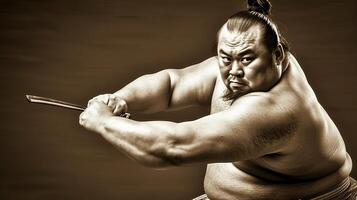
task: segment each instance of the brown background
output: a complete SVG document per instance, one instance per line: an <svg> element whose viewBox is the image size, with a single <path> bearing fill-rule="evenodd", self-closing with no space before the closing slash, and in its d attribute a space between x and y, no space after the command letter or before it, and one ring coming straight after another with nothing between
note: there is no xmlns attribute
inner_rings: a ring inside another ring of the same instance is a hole
<svg viewBox="0 0 357 200"><path fill-rule="evenodd" d="M113 92L140 75L157 71L166 68L177 68L196 63L214 54L214 45L216 32L225 19L236 11L245 7L245 2L236 0L215 1L211 0L107 0L103 1L95 0L51 0L47 1L31 0L6 1L0 0L0 37L1 95L0 108L1 112L0 151L0 199L181 199L188 199L203 192L202 186L204 171L204 165L196 164L164 171L145 168L127 158L98 136L83 129L78 125L79 112L26 103L24 95L28 93L42 95L83 104L93 96L103 93ZM274 17L290 42L294 53L302 65L321 103L330 114L341 131L352 158L357 159L356 137L355 133L357 102L356 87L357 83L356 54L356 0L320 0L310 1L306 0L294 1L272 0ZM206 110L196 108L178 112L177 114L167 113L152 115L133 115L134 119L164 119L178 121L193 119L205 114ZM357 173L353 170L353 176L357 178Z"/></svg>

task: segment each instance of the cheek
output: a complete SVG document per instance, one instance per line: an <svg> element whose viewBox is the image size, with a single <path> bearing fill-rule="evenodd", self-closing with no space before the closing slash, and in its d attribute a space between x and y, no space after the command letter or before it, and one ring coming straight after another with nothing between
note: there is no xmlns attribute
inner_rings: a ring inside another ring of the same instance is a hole
<svg viewBox="0 0 357 200"><path fill-rule="evenodd" d="M252 88L259 89L266 89L266 87L270 87L273 77L274 73L273 74L273 69L270 68L273 66L265 66L261 68L256 68L255 70L251 70L250 73L247 73L247 78L250 82Z"/></svg>
<svg viewBox="0 0 357 200"><path fill-rule="evenodd" d="M220 74L223 81L226 82L227 79L229 75L229 68L224 66L225 67L220 67Z"/></svg>
<svg viewBox="0 0 357 200"><path fill-rule="evenodd" d="M253 74L259 75L267 73L272 68L272 64L270 61L269 63L269 59L263 58L259 58L256 60L247 67L251 72Z"/></svg>
<svg viewBox="0 0 357 200"><path fill-rule="evenodd" d="M218 62L219 69L221 73L221 74L225 72L228 72L229 68L229 67L225 65L221 59L219 57Z"/></svg>
<svg viewBox="0 0 357 200"><path fill-rule="evenodd" d="M257 62L250 66L245 69L245 78L251 83L249 84L255 85L259 84L264 81L265 77L269 74L269 70L268 68L272 66L268 66L266 63L261 62Z"/></svg>

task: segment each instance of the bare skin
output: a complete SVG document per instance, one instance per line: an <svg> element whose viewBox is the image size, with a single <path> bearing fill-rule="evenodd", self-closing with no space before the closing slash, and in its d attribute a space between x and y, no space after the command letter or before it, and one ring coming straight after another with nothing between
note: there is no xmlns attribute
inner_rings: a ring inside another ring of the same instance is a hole
<svg viewBox="0 0 357 200"><path fill-rule="evenodd" d="M319 103L300 66L292 54L283 52L281 45L271 53L262 42L260 27L256 26L243 33L230 33L223 26L217 49L218 55L198 64L179 70L170 69L141 77L112 95L101 95L91 100L87 109L80 115L80 124L89 130L97 132L119 149L142 164L154 167L162 167L197 162L204 162L208 164L204 183L205 191L210 199L295 199L309 197L329 190L349 176L352 166L351 160L345 149L344 143L336 126ZM196 120L179 123L160 121L139 122L115 116L123 112L153 112L170 109L176 109L195 104L210 106L211 114Z"/></svg>

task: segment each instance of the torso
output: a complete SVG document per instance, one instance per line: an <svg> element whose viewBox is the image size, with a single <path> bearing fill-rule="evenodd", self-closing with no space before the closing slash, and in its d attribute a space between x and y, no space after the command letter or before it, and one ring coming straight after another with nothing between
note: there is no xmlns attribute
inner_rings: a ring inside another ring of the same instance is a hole
<svg viewBox="0 0 357 200"><path fill-rule="evenodd" d="M328 115L317 100L313 91L309 85L301 68L293 56L289 55L289 66L284 73L280 82L268 92L264 92L265 95L272 95L280 104L286 107L298 107L300 111L297 115L298 127L293 137L281 151L251 160L239 161L231 163L214 163L208 165L205 178L205 191L211 200L218 199L243 199L247 200L252 199L297 199L314 195L329 190L342 181L349 175L352 165L350 157L346 152L344 143L338 130ZM230 108L232 102L223 101L221 97L225 87L221 79L217 78L215 89L212 98L211 109L211 113L219 112ZM256 93L253 95L259 95L263 93Z"/></svg>

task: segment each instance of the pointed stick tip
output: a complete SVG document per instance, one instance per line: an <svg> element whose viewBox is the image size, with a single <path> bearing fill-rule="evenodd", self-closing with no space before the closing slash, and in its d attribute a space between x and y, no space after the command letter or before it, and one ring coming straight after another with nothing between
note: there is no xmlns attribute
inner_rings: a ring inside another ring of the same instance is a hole
<svg viewBox="0 0 357 200"><path fill-rule="evenodd" d="M31 102L31 96L33 95L26 95L28 94L25 95L27 100L30 102Z"/></svg>

